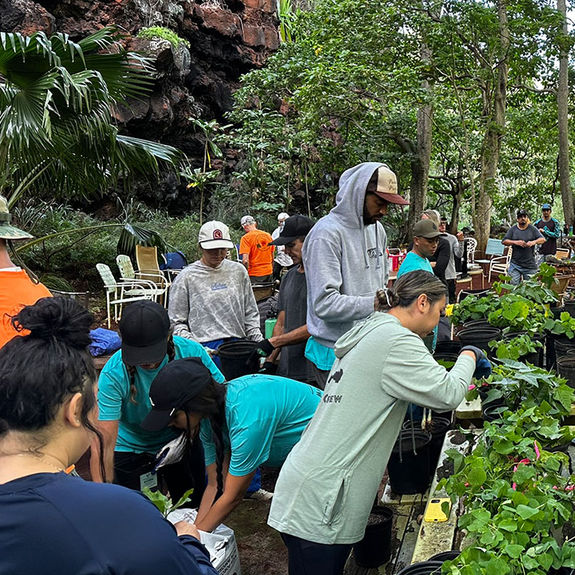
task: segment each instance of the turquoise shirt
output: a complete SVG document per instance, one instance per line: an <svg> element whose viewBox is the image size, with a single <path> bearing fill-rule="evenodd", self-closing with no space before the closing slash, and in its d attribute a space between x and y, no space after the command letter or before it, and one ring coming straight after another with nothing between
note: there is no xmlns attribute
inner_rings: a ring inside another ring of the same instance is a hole
<svg viewBox="0 0 575 575"><path fill-rule="evenodd" d="M320 402L323 392L313 386L283 377L260 374L242 376L227 383L226 407L225 412L228 436L223 439L230 454L229 473L234 476L246 476L263 463L272 467L280 467L293 447L298 441ZM206 466L216 462L216 453L209 420L202 419L200 437L204 445Z"/></svg>
<svg viewBox="0 0 575 575"><path fill-rule="evenodd" d="M311 336L307 341L304 354L306 358L314 364L319 370L330 371L335 359L335 354L333 349L321 344Z"/></svg>
<svg viewBox="0 0 575 575"><path fill-rule="evenodd" d="M399 269L397 273L397 278L409 272L417 270L424 270L433 273L433 269L428 259L427 258L423 258L411 250L406 256Z"/></svg>
<svg viewBox="0 0 575 575"><path fill-rule="evenodd" d="M130 389L130 378L123 362L120 349L108 360L99 377L98 390L99 421L119 421L118 437L114 451L141 453L155 453L167 443L176 437L177 433L170 428L162 431L150 432L141 428L141 423L151 409L149 390L152 382L162 367L169 363L167 355L157 369L144 369L137 366L134 381L136 393L133 399ZM216 381L223 383L225 379L201 344L174 335L175 359L198 357L210 371Z"/></svg>

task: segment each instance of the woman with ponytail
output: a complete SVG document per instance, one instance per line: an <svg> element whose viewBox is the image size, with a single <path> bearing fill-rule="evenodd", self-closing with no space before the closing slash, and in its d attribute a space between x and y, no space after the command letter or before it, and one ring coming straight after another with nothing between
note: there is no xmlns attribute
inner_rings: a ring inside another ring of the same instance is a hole
<svg viewBox="0 0 575 575"><path fill-rule="evenodd" d="M37 575L77 575L83 573L119 573L145 575L164 573L184 575L217 575L194 527L184 522L172 526L142 494L114 485L100 485L71 475L67 472L88 448L93 437L101 444L102 438L94 424L96 419L95 372L87 347L92 316L73 300L61 298L43 298L33 305L23 308L12 320L16 330L27 334L11 339L0 351L0 550L0 573L33 573Z"/></svg>
<svg viewBox="0 0 575 575"><path fill-rule="evenodd" d="M143 428L155 433L170 426L182 430L192 443L203 443L208 476L208 483L201 502L195 524L202 531L211 531L218 526L243 498L258 467L263 464L273 467L280 467L290 451L300 438L321 400L322 391L307 384L282 377L263 374L247 375L222 384L215 381L208 369L195 359L181 359L168 364L158 374L150 387L150 398L153 408L142 424Z"/></svg>
<svg viewBox="0 0 575 575"><path fill-rule="evenodd" d="M465 347L450 372L439 365L424 345L423 338L435 328L446 305L446 288L432 273L422 270L409 272L398 278L392 289L378 292L380 310L342 336L335 344L336 359L329 376L324 397L300 442L294 447L283 466L276 484L268 524L279 531L288 549L290 575L341 575L352 545L363 538L366 524L392 449L401 428L409 402L443 412L456 408L463 399L474 372L486 361L481 350Z"/></svg>

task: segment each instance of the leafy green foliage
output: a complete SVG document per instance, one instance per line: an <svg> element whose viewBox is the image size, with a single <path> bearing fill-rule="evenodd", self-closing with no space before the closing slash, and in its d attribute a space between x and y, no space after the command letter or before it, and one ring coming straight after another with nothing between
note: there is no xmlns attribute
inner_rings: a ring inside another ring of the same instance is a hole
<svg viewBox="0 0 575 575"><path fill-rule="evenodd" d="M178 164L181 154L173 147L120 134L112 115L113 107L132 98L142 98L148 94L152 81L148 63L138 55L126 52L119 41L120 35L112 28L104 28L76 43L65 34L55 34L49 38L42 31L26 37L16 33L0 33L0 74L4 80L0 87L0 189L8 198L11 207L32 185L36 194L67 196L87 196L101 191L102 187L115 185L121 177L125 185L133 175L158 175L159 167Z"/></svg>
<svg viewBox="0 0 575 575"><path fill-rule="evenodd" d="M186 491L176 503L172 503L171 498L165 495L158 490L153 491L148 488L144 488L143 493L159 510L166 518L171 512L183 506L190 498L194 490L193 488Z"/></svg>
<svg viewBox="0 0 575 575"><path fill-rule="evenodd" d="M496 357L500 359L507 359L518 360L541 349L543 345L541 341L535 340L528 334L523 334L511 339L504 339L497 341L489 342L490 347L496 350Z"/></svg>
<svg viewBox="0 0 575 575"><path fill-rule="evenodd" d="M562 539L558 534L563 526L570 524L575 518L573 503L575 476L568 474L569 458L565 453L550 450L559 445L567 445L574 433L561 424L561 418L569 413L574 392L563 381L542 370L514 362L505 362L502 367L495 369L492 384L511 389L516 396L511 402L522 407L513 412L507 411L498 423L486 424L474 450L465 457L454 449L446 453L454 462L454 474L440 481L437 489L446 489L453 502L464 497L465 510L457 525L466 532L466 546L456 560L444 564L442 572L451 574L526 573L545 575L553 568L575 566L575 542L571 539Z"/></svg>
<svg viewBox="0 0 575 575"><path fill-rule="evenodd" d="M158 26L149 27L143 28L138 32L137 37L148 39L160 39L167 40L175 49L181 44L189 48L190 44L189 41L181 37L175 32L166 27Z"/></svg>

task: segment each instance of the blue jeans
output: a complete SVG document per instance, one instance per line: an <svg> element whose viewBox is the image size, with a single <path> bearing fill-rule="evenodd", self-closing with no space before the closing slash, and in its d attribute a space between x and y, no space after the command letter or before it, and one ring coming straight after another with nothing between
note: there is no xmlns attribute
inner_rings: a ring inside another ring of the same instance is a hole
<svg viewBox="0 0 575 575"><path fill-rule="evenodd" d="M526 268L518 265L511 261L508 269L508 273L511 278L511 285L518 285L522 280L526 280L532 277L538 272L538 268Z"/></svg>

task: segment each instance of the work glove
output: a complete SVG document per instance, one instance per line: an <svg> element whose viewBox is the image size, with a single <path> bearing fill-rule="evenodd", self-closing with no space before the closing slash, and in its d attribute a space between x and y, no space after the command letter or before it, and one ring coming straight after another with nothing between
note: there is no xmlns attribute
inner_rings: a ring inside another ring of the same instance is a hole
<svg viewBox="0 0 575 575"><path fill-rule="evenodd" d="M270 355L275 349L275 347L270 343L269 339L264 339L264 340L259 341L257 346L258 352L262 355L266 357Z"/></svg>
<svg viewBox="0 0 575 575"><path fill-rule="evenodd" d="M467 350L471 351L475 354L476 358L476 367L473 376L476 379L482 379L487 377L491 374L492 370L491 365L485 354L481 349L474 346L468 345L470 346L465 346L460 350L463 351Z"/></svg>

